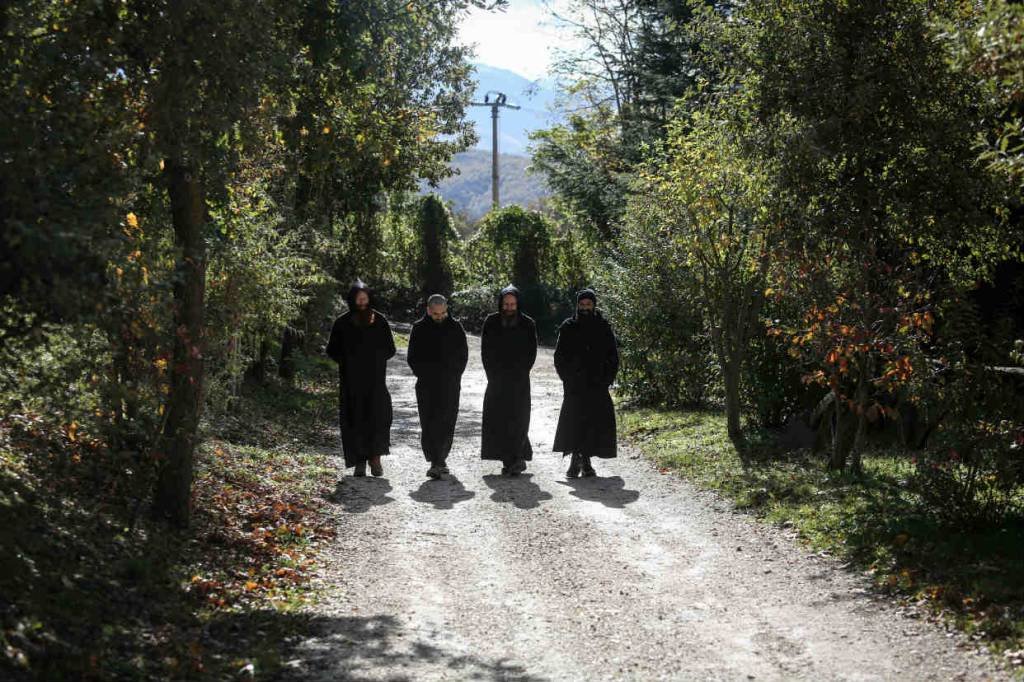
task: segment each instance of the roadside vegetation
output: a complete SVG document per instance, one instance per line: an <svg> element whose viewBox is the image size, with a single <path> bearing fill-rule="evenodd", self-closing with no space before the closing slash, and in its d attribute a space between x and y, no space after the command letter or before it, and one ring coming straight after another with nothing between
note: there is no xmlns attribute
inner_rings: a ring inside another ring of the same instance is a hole
<svg viewBox="0 0 1024 682"><path fill-rule="evenodd" d="M882 444L870 447L864 455L862 476L830 471L821 457L810 451L780 452L776 433L760 430L749 435L748 452L742 457L729 437L721 411L677 411L647 408L624 409L619 415L624 436L665 473L680 475L700 489L710 490L768 523L789 529L813 551L824 551L844 561L847 569L868 574L878 589L904 602L912 602L990 646L1010 665L1024 666L1024 525L1020 519L1001 515L954 525L934 509L914 461Z"/></svg>

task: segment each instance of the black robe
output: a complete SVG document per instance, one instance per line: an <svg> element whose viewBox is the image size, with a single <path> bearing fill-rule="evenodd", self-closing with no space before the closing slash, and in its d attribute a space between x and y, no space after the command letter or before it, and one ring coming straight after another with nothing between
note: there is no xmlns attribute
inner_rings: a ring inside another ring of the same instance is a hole
<svg viewBox="0 0 1024 682"><path fill-rule="evenodd" d="M377 455L390 454L390 430L393 416L391 398L386 385L386 361L395 355L396 350L390 325L384 316L374 310L374 322L366 327L355 325L354 313L350 311L337 318L332 328L326 353L339 364L340 398L339 417L343 451L346 467L354 467Z"/></svg>
<svg viewBox="0 0 1024 682"><path fill-rule="evenodd" d="M560 328L554 356L555 367L563 383L564 395L553 447L556 452L573 453L604 458L615 458L617 446L615 413L609 390L617 373L619 361L615 338L610 325L596 310L591 320L583 319L579 315L564 321Z"/></svg>
<svg viewBox="0 0 1024 682"><path fill-rule="evenodd" d="M443 464L452 446L459 405L462 375L468 362L468 349L466 335L460 323L449 317L439 323L434 321L428 316L424 316L413 325L409 341L407 360L417 380L415 389L421 428L421 444L423 453L427 461L438 464Z"/></svg>
<svg viewBox="0 0 1024 682"><path fill-rule="evenodd" d="M532 318L520 312L517 326L503 327L500 313L492 313L485 321L481 336L482 359L488 382L485 392L482 421L482 460L502 460L507 465L519 459L532 460L532 449L528 435L531 407L530 384L530 371L536 359L537 347L536 325Z"/></svg>

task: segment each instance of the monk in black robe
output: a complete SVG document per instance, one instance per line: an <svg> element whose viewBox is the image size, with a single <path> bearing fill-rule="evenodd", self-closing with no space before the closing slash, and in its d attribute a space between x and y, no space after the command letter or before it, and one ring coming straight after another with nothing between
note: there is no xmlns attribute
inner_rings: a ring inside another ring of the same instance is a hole
<svg viewBox="0 0 1024 682"><path fill-rule="evenodd" d="M591 463L591 457L614 458L617 453L616 423L613 404L609 392L618 370L619 360L615 338L610 325L596 308L596 295L590 288L577 293L577 313L564 321L560 327L554 357L556 370L563 383L564 393L553 449L573 457L566 473L567 478L597 475Z"/></svg>
<svg viewBox="0 0 1024 682"><path fill-rule="evenodd" d="M348 311L335 320L325 352L339 364L340 396L339 417L343 451L346 468L354 468L354 476L365 476L367 462L374 477L384 475L380 457L390 453L390 431L393 415L391 398L386 385L386 363L396 352L392 331L385 317L370 306L370 292L362 282L356 282L347 295Z"/></svg>
<svg viewBox="0 0 1024 682"><path fill-rule="evenodd" d="M490 314L485 321L481 337L482 359L488 383L485 392L482 422L482 459L487 460L499 460L504 463L502 474L517 475L526 471L526 462L532 459L532 449L528 435L531 408L530 385L530 371L536 359L537 347L536 326L534 320L520 311L520 291L512 285L501 290L498 298L499 312Z"/></svg>
<svg viewBox="0 0 1024 682"><path fill-rule="evenodd" d="M468 362L468 349L466 335L460 323L448 315L446 298L436 293L428 299L426 314L413 325L410 336L407 357L409 365L417 379L415 390L421 427L421 445L424 456L431 465L427 472L428 477L438 479L449 473L446 460L452 446L460 399L461 378Z"/></svg>

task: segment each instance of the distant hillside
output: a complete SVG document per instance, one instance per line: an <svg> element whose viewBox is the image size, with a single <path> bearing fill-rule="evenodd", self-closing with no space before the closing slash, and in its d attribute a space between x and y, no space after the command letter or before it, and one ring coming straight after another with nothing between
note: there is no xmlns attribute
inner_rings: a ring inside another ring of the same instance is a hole
<svg viewBox="0 0 1024 682"><path fill-rule="evenodd" d="M556 89L553 83L547 80L531 81L511 71L478 63L474 65L477 86L474 101L482 101L488 90L506 93L509 104L518 104L522 109L501 109L499 119L499 152L513 154L526 154L529 132L549 127L559 120L559 116L548 111L556 96ZM474 122L479 140L476 148L490 150L492 134L490 107L468 107L467 118Z"/></svg>
<svg viewBox="0 0 1024 682"><path fill-rule="evenodd" d="M442 182L436 191L445 199L452 202L453 211L464 215L473 223L484 215L491 209L491 152L474 149L455 156L452 164L459 171L457 175ZM500 154L500 197L502 205L518 204L529 207L550 194L541 176L526 173L530 161L529 157L521 155ZM429 191L429 187L424 186L423 191Z"/></svg>

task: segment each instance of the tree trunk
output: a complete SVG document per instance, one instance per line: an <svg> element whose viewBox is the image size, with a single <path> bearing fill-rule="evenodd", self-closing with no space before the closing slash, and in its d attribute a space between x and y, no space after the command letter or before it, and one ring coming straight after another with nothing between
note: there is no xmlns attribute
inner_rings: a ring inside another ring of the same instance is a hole
<svg viewBox="0 0 1024 682"><path fill-rule="evenodd" d="M828 469L836 471L840 471L845 467L847 452L843 446L841 434L845 429L845 423L841 398L833 392L834 396L832 403L833 407L832 430L832 445L828 465Z"/></svg>
<svg viewBox="0 0 1024 682"><path fill-rule="evenodd" d="M870 388L869 383L873 370L873 359L869 356L863 357L859 363L858 382L856 390L856 404L858 409L856 429L850 453L850 471L859 477L862 473L861 454L863 450L867 433L867 413L870 396Z"/></svg>
<svg viewBox="0 0 1024 682"><path fill-rule="evenodd" d="M293 356L295 349L303 350L303 346L305 339L304 334L297 326L298 323L284 326L282 334L281 348L278 372L279 376L289 382L292 381L295 375L295 362Z"/></svg>
<svg viewBox="0 0 1024 682"><path fill-rule="evenodd" d="M176 160L167 160L164 173L167 181L176 245L179 251L173 290L175 333L170 395L167 404L167 416L158 451L160 466L154 499L154 514L179 526L187 526L190 519L194 457L202 399L204 307L206 258L204 238L205 204L200 180L194 170Z"/></svg>
<svg viewBox="0 0 1024 682"><path fill-rule="evenodd" d="M737 358L733 357L726 360L723 367L723 379L725 391L727 426L729 438L738 446L742 445L744 441L740 418L741 410L740 385L741 363Z"/></svg>
<svg viewBox="0 0 1024 682"><path fill-rule="evenodd" d="M848 405L847 400L836 394L833 402L834 408L832 434L832 450L829 458L828 469L835 471L841 471L845 469L851 453L856 437L856 425L851 418L853 414Z"/></svg>
<svg viewBox="0 0 1024 682"><path fill-rule="evenodd" d="M726 322L719 324L713 324L711 328L712 340L722 373L725 392L725 403L728 434L733 443L740 447L743 443L743 436L740 419L740 379L741 361L733 346L735 330L724 329ZM728 320L727 314L732 310L727 306L723 319Z"/></svg>
<svg viewBox="0 0 1024 682"><path fill-rule="evenodd" d="M257 356L245 371L245 378L250 381L254 381L262 385L266 383L267 367L270 361L270 344L266 334L260 334L258 341Z"/></svg>

